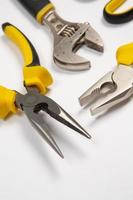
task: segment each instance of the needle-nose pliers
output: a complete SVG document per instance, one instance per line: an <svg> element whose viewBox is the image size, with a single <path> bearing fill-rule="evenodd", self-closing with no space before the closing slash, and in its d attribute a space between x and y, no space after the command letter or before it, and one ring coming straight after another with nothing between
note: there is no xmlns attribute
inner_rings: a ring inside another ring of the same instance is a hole
<svg viewBox="0 0 133 200"><path fill-rule="evenodd" d="M10 39L19 47L23 55L25 63L24 64L23 75L24 73L24 85L27 91L28 92L24 95L18 92L10 90L0 85L0 119L4 119L11 113L16 113L19 109L23 111L31 123L37 130L39 133L57 153L63 158L63 155L52 136L40 112L43 111L56 120L85 136L90 139L91 137L65 110L53 100L45 95L47 91L47 87L52 84L53 80L51 75L46 68L40 66L40 63L38 55L35 49L31 43L23 33L14 26L8 23L4 23L2 26L4 32L8 37Z"/></svg>

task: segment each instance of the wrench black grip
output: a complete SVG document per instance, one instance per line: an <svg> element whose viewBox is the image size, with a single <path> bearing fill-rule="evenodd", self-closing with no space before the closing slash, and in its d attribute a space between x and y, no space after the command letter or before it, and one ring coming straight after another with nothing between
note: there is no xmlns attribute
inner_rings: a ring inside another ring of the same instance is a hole
<svg viewBox="0 0 133 200"><path fill-rule="evenodd" d="M42 21L42 19L50 10L54 9L54 7L52 3L48 0L18 0L28 11L32 16L36 18L39 23L43 22Z"/></svg>

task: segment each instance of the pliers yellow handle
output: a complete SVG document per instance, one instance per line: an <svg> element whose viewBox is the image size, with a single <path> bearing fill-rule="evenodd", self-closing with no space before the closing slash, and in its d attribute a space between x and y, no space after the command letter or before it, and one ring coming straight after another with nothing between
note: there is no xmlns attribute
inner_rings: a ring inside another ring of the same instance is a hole
<svg viewBox="0 0 133 200"><path fill-rule="evenodd" d="M77 121L58 104L53 100L45 95L47 87L51 84L53 80L50 74L47 69L41 66L39 60L38 56L33 46L23 33L15 27L8 23L3 25L3 30L8 37L20 48L24 57L24 85L26 88L27 93L23 94L19 92L10 90L1 86L0 87L0 118L4 119L11 113L15 113L19 109L24 113L31 124L37 131L42 137L52 148L61 158L65 158L62 153L51 134L47 124L46 124L44 119L42 115L42 112L48 115L55 120L70 128L75 131L91 140L90 134L77 122Z"/></svg>
<svg viewBox="0 0 133 200"><path fill-rule="evenodd" d="M6 23L2 25L2 27L4 32L10 40L11 40L18 46L22 53L24 58L24 66L23 70L24 80L24 84L26 87L33 86L37 87L41 94L42 93L46 93L46 88L50 85L52 84L53 80L51 75L45 67L40 66L40 62L37 54L36 51L33 46L24 34L14 26L8 23ZM17 111L17 109L14 102L15 102L16 92L14 91L12 91L1 86L0 87L0 118L5 118L10 112L14 112L13 113Z"/></svg>
<svg viewBox="0 0 133 200"><path fill-rule="evenodd" d="M112 1L108 1L110 2L105 6L103 14L106 20L110 23L115 24L119 24L127 22L132 20L133 18L133 7L132 7L129 9L123 12L115 13L115 11L127 0L110 0Z"/></svg>
<svg viewBox="0 0 133 200"><path fill-rule="evenodd" d="M120 47L118 49L116 54L118 65L120 64L124 65L129 66L133 65L133 42L128 44L127 44Z"/></svg>

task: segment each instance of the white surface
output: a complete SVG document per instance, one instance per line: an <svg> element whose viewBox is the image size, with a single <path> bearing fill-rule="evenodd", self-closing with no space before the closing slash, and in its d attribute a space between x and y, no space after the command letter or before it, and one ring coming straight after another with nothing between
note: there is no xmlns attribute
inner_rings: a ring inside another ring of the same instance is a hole
<svg viewBox="0 0 133 200"><path fill-rule="evenodd" d="M26 11L14 0L1 1L0 12L0 23L8 21L19 27L29 38L33 43L39 54L42 65L46 66L50 70L54 77L55 82L51 88L50 96L63 106L69 112L82 123L85 128L89 130L93 137L93 141L89 141L83 137L59 124L52 121L53 134L65 157L62 161L40 137L31 127L25 116L14 116L4 122L0 120L0 200L7 200L67 200L133 200L133 101L128 102L127 104L112 112L99 117L91 117L88 110L84 110L80 107L77 99L86 89L107 72L115 67L116 63L115 53L117 48L121 45L133 41L133 22L116 26L106 23L102 16L102 10L104 6L108 1L106 0L101 1L95 0L53 0L60 15L66 19L73 21L89 21L94 28L101 34L105 44L105 53L102 55L83 48L79 53L92 61L92 67L90 71L72 73L59 70L52 62L52 35L50 35L28 15ZM0 29L0 60L1 64L0 73L0 83L10 88L24 92L22 85L22 65L23 61L20 53L16 47L6 38ZM132 0L128 0L127 7L132 5Z"/></svg>

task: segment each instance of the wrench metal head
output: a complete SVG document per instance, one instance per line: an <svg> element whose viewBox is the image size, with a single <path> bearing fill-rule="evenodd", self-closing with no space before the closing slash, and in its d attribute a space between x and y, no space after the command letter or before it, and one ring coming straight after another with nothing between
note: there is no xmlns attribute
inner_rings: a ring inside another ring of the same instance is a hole
<svg viewBox="0 0 133 200"><path fill-rule="evenodd" d="M80 47L84 45L85 45L90 48L100 52L103 52L104 48L103 46L103 42L99 34L93 29L89 23L72 23L64 20L60 17L59 17L55 11L53 11L47 15L44 20L44 23L48 25L53 33L54 37L54 50L53 55L55 63L61 68L68 70L78 71L81 70L85 70L89 69L91 65L89 61L82 57L75 54Z"/></svg>
<svg viewBox="0 0 133 200"><path fill-rule="evenodd" d="M82 70L86 70L90 68L91 66L91 65L90 61L89 61L84 58L80 56L75 54L81 46L85 45L88 47L97 51L103 52L103 44L101 39L97 32L88 24L87 23L85 24L80 24L78 25L79 27L77 31L70 37L66 37L61 39L59 43L55 45L54 52L54 58L55 62L60 68L64 68L64 69L77 71Z"/></svg>
<svg viewBox="0 0 133 200"><path fill-rule="evenodd" d="M90 109L92 115L94 115L100 112L107 110L116 105L128 99L133 93L133 69L131 65L131 67L123 65L119 65L119 66L114 72L110 72L107 74L89 89L79 98L79 103L80 101L81 106L93 104L91 108Z"/></svg>

